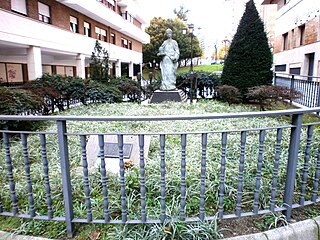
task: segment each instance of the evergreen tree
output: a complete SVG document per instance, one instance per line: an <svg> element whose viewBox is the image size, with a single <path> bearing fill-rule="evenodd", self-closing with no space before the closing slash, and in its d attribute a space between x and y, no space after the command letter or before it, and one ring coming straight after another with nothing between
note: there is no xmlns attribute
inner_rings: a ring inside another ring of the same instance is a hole
<svg viewBox="0 0 320 240"><path fill-rule="evenodd" d="M247 92L248 88L263 85L272 85L272 73L271 69L272 63L272 55L268 45L268 40L264 29L264 25L252 0L247 2L245 11L240 22L236 33L231 43L228 55L226 59L221 78L222 85L230 85L239 89L244 99Z"/></svg>
<svg viewBox="0 0 320 240"><path fill-rule="evenodd" d="M90 70L91 78L94 80L102 81L106 81L108 80L109 62L109 55L107 50L102 47L98 40L96 40L95 46L91 56Z"/></svg>

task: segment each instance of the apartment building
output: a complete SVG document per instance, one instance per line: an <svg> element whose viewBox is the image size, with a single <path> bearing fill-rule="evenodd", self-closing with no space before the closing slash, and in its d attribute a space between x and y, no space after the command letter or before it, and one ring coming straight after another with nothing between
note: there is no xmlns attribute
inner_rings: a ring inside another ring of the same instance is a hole
<svg viewBox="0 0 320 240"><path fill-rule="evenodd" d="M275 28L274 59L274 64L275 72L291 74L297 74L307 76L320 76L320 0L264 0L262 4L276 4L277 10Z"/></svg>
<svg viewBox="0 0 320 240"><path fill-rule="evenodd" d="M0 0L0 83L20 83L40 77L43 73L56 74L85 78L89 77L90 58L97 39L108 52L110 60L110 75L135 77L141 71L142 63L142 44L150 42L150 37L144 30L145 19L140 9L138 0L8 0Z"/></svg>

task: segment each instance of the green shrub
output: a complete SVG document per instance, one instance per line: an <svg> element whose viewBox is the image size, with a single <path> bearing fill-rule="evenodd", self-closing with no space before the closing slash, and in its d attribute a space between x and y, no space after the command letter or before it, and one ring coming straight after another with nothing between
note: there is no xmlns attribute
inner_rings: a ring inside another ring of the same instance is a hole
<svg viewBox="0 0 320 240"><path fill-rule="evenodd" d="M67 107L69 107L69 102L72 100L79 101L86 105L87 101L109 103L122 101L121 93L118 88L108 83L99 83L94 81L84 80L80 78L70 77L64 77L60 75L51 75L45 74L40 78L29 82L24 85L24 89L28 89L40 97L47 100L46 103L43 114L47 114L54 111L55 107L60 111L64 111L64 102L67 101Z"/></svg>
<svg viewBox="0 0 320 240"><path fill-rule="evenodd" d="M218 87L218 95L221 100L225 102L228 102L229 104L230 105L234 103L239 103L241 100L241 94L239 90L235 87L227 85L223 85Z"/></svg>
<svg viewBox="0 0 320 240"><path fill-rule="evenodd" d="M123 95L127 95L127 96L130 100L131 101L135 101L139 100L142 92L141 90L138 82L131 79L120 79L118 87L120 91L121 91Z"/></svg>
<svg viewBox="0 0 320 240"><path fill-rule="evenodd" d="M208 89L213 92L217 87L220 83L220 80L218 76L212 73L204 72L195 72L195 76L197 80L197 89L199 93L202 98L205 98L204 93L204 89ZM176 85L178 89L185 89L190 87L190 73L181 73L177 75Z"/></svg>
<svg viewBox="0 0 320 240"><path fill-rule="evenodd" d="M91 81L87 83L87 88L85 94L85 98L91 100L89 101L105 103L121 102L122 100L122 95L120 91L117 87L113 85L109 85L92 81Z"/></svg>
<svg viewBox="0 0 320 240"><path fill-rule="evenodd" d="M4 87L0 89L0 103L1 101L0 110L0 115L15 115L36 113L42 110L43 104L42 98L38 97L39 96L33 94L32 92L21 89L12 89ZM10 129L12 130L17 129L21 129L28 130L34 123L19 121L0 121L0 129Z"/></svg>

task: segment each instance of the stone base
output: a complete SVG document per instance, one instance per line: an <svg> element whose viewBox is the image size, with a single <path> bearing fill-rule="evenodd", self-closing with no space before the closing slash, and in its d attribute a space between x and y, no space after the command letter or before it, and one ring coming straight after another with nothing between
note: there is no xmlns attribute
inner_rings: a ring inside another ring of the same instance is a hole
<svg viewBox="0 0 320 240"><path fill-rule="evenodd" d="M97 171L100 167L101 163L101 159L99 158L99 154L100 150L98 136L96 135L91 135L89 138L86 149L87 151L87 156L88 168L89 172ZM138 136L134 135L124 135L123 140L124 144L128 144L132 145L131 151L128 154L128 156L124 157L124 164L129 166L132 165L139 166L140 158L140 152L139 141ZM119 153L115 152L115 156L108 156L108 151L105 151L105 159L106 171L117 174L120 170L118 154ZM149 151L151 136L145 136L144 147L144 157L146 161ZM117 144L117 135L104 135L104 143L112 143Z"/></svg>
<svg viewBox="0 0 320 240"><path fill-rule="evenodd" d="M150 103L159 103L168 101L181 102L185 102L186 100L186 98L184 92L181 90L179 90L165 91L158 90L154 92L150 100Z"/></svg>

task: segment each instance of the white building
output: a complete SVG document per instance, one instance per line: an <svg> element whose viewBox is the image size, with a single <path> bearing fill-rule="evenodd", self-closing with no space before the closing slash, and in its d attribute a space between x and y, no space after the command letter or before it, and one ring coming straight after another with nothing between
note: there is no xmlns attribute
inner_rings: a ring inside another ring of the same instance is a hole
<svg viewBox="0 0 320 240"><path fill-rule="evenodd" d="M96 40L100 41L102 47L108 50L111 63L110 75L118 76L125 75L132 77L141 71L142 61L142 44L150 42L150 37L144 30L145 18L140 10L138 0L19 0L0 0L0 82L9 83L17 83L35 79L45 73L79 77L84 78L88 77L90 58L94 48Z"/></svg>
<svg viewBox="0 0 320 240"><path fill-rule="evenodd" d="M278 72L290 74L297 74L307 76L320 76L320 0L264 0L262 4L276 4L278 10L276 15L275 32L274 59L275 71Z"/></svg>

